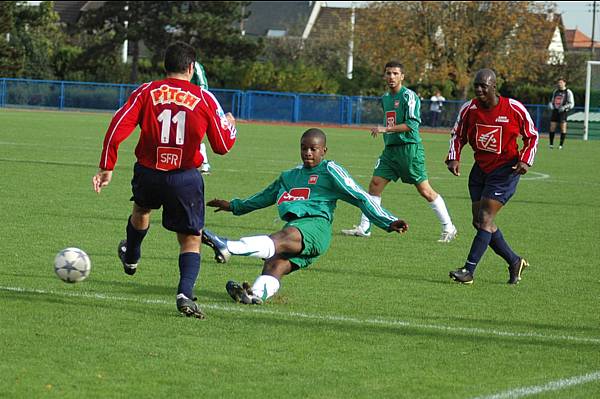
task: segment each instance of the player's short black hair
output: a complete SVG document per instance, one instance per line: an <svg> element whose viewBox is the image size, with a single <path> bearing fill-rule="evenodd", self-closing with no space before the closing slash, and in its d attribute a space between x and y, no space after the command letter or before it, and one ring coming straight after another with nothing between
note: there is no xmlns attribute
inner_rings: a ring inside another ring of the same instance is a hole
<svg viewBox="0 0 600 399"><path fill-rule="evenodd" d="M304 132L301 138L301 142L305 137L316 137L320 139L322 141L323 145L326 145L326 137L325 133L321 130L317 128L310 128Z"/></svg>
<svg viewBox="0 0 600 399"><path fill-rule="evenodd" d="M195 62L196 58L196 52L194 48L188 44L180 41L178 41L169 45L165 51L164 66L167 73L185 73L189 65Z"/></svg>
<svg viewBox="0 0 600 399"><path fill-rule="evenodd" d="M564 77L560 77L556 79L556 82L561 81L561 80L565 82L565 83L567 82L565 78Z"/></svg>
<svg viewBox="0 0 600 399"><path fill-rule="evenodd" d="M396 60L391 60L385 64L384 70L388 68L399 68L403 73L404 71L404 67L402 63Z"/></svg>

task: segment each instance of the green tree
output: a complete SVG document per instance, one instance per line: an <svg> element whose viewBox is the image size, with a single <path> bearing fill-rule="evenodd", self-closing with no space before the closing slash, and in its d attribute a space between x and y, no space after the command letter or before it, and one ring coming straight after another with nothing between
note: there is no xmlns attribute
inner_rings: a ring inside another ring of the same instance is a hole
<svg viewBox="0 0 600 399"><path fill-rule="evenodd" d="M7 77L12 77L19 76L24 66L24 52L14 46L10 39L15 30L15 18L16 2L0 2L0 76Z"/></svg>
<svg viewBox="0 0 600 399"><path fill-rule="evenodd" d="M548 56L547 45L548 35L539 33L552 32L553 23L546 18L546 12L550 9L548 4L529 1L496 2L492 1L469 2L447 1L433 2L422 1L418 2L375 2L365 11L358 27L359 53L374 70L381 74L381 64L392 58L399 58L405 63L407 79L410 84L441 84L450 78L456 88L456 96L464 99L468 96L473 74L480 68L487 67L495 69L500 81L514 82L519 81L534 82L543 70Z"/></svg>

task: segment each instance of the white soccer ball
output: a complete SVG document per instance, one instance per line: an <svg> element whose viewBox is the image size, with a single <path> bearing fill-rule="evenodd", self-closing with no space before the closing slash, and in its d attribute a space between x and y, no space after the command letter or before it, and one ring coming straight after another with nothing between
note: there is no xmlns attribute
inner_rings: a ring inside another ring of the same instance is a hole
<svg viewBox="0 0 600 399"><path fill-rule="evenodd" d="M70 247L62 250L56 255L54 262L54 268L55 272L59 278L68 283L76 283L84 280L89 276L91 269L91 262L89 256L79 248Z"/></svg>

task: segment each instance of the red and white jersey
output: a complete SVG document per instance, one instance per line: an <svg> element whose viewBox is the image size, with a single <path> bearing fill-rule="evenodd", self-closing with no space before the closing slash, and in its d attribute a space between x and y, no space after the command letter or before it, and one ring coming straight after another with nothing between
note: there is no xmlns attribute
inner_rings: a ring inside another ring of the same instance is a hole
<svg viewBox="0 0 600 399"><path fill-rule="evenodd" d="M486 174L518 157L529 166L533 164L538 142L538 134L530 115L524 106L519 101L504 97L500 97L497 105L491 109L482 108L478 99L473 99L462 106L452 131L448 160L460 160L460 154L464 145L468 142L474 150L474 159ZM517 139L520 134L524 144L521 150L518 149Z"/></svg>
<svg viewBox="0 0 600 399"><path fill-rule="evenodd" d="M202 164L203 159L199 150L201 141L206 133L213 152L224 155L232 148L236 139L236 129L227 119L219 103L212 93L184 80L168 78L143 84L132 93L128 100L114 115L105 136L99 168L107 170L113 170L117 161L118 147L134 130L139 125L141 129L139 140L135 152L138 162L145 167L164 171L197 168Z"/></svg>

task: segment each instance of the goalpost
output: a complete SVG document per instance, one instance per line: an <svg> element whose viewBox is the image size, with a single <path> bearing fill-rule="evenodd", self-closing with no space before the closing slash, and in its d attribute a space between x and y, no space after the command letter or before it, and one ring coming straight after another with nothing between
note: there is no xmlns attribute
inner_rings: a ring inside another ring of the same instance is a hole
<svg viewBox="0 0 600 399"><path fill-rule="evenodd" d="M584 113L583 140L588 140L590 118L589 117L590 100L591 86L591 81L592 65L600 65L600 61L587 61L586 85L585 98L585 104Z"/></svg>

